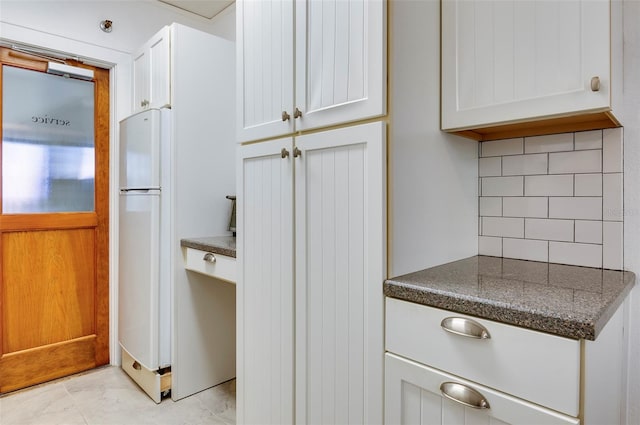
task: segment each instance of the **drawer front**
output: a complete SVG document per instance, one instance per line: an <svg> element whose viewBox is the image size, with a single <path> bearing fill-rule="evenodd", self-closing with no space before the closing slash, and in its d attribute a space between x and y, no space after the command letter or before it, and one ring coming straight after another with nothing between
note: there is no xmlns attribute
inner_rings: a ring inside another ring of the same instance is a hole
<svg viewBox="0 0 640 425"><path fill-rule="evenodd" d="M580 365L580 341L555 336L408 302L386 298L386 350L427 365L504 392L557 410L572 416L577 416L579 407ZM445 331L440 324L447 318L470 319L487 329L490 338L473 338Z"/></svg>
<svg viewBox="0 0 640 425"><path fill-rule="evenodd" d="M405 359L391 354L385 354L385 424L419 424L423 425L448 424L504 424L567 425L579 425L579 418L570 417L511 396ZM451 387L463 388L464 392L451 392ZM468 399L465 394L473 394L474 398ZM470 402L473 406L464 405Z"/></svg>
<svg viewBox="0 0 640 425"><path fill-rule="evenodd" d="M185 269L197 272L219 279L234 283L236 282L236 260L235 258L190 248L183 248L185 257ZM206 255L208 259L204 259Z"/></svg>

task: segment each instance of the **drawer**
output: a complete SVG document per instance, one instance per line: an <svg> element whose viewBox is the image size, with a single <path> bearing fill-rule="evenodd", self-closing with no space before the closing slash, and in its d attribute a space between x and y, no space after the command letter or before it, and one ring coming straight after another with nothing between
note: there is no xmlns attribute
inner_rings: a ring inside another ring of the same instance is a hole
<svg viewBox="0 0 640 425"><path fill-rule="evenodd" d="M386 350L426 365L559 411L572 416L579 416L580 363L581 342L539 332L395 299L386 298ZM491 337L485 339L473 338L445 331L441 325L443 320L452 317L472 320L486 328Z"/></svg>
<svg viewBox="0 0 640 425"><path fill-rule="evenodd" d="M122 368L156 403L160 403L163 394L167 394L171 388L172 380L171 371L161 374L156 371L150 370L137 362L133 356L121 346L122 362Z"/></svg>
<svg viewBox="0 0 640 425"><path fill-rule="evenodd" d="M212 277L234 283L236 282L236 258L221 255L186 247L182 247L185 261L185 269L204 274Z"/></svg>

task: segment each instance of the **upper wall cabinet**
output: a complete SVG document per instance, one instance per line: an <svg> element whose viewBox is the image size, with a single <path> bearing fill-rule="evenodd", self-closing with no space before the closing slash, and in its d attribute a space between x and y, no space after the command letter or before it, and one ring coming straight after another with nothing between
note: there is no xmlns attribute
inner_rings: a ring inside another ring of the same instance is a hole
<svg viewBox="0 0 640 425"><path fill-rule="evenodd" d="M622 46L620 0L574 0L558 1L536 0L442 0L442 129L478 140L485 140L620 126L619 120L612 113L620 98Z"/></svg>
<svg viewBox="0 0 640 425"><path fill-rule="evenodd" d="M134 54L133 59L133 113L150 108L159 108L171 106L170 60L170 27L166 26L157 33Z"/></svg>
<svg viewBox="0 0 640 425"><path fill-rule="evenodd" d="M248 1L240 0L236 2L237 30L237 141L242 142L270 138L305 130L329 126L386 114L386 2L382 0L363 1L359 0L276 0Z"/></svg>

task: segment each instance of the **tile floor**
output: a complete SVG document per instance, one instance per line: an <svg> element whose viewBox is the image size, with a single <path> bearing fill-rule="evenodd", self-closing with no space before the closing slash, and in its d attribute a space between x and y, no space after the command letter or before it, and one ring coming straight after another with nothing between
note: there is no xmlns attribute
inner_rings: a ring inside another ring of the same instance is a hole
<svg viewBox="0 0 640 425"><path fill-rule="evenodd" d="M119 367L107 366L87 372L5 395L0 398L0 425L52 425L56 424L81 425L142 425L146 424L187 425L228 425L235 424L235 380L230 381L175 402L168 397L159 404L155 404Z"/></svg>

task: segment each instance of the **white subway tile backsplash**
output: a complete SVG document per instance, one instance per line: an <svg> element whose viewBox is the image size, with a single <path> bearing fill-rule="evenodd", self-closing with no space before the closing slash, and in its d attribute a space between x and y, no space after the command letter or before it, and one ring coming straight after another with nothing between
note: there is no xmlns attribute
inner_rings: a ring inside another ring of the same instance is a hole
<svg viewBox="0 0 640 425"><path fill-rule="evenodd" d="M602 245L559 242L549 242L549 262L598 268L602 267Z"/></svg>
<svg viewBox="0 0 640 425"><path fill-rule="evenodd" d="M524 218L513 218L491 217L482 217L482 236L490 236L509 237L522 238L524 235Z"/></svg>
<svg viewBox="0 0 640 425"><path fill-rule="evenodd" d="M623 172L623 128L615 128L613 129L607 129L603 130L603 173L610 173Z"/></svg>
<svg viewBox="0 0 640 425"><path fill-rule="evenodd" d="M512 177L482 177L482 196L523 196L523 176L514 176Z"/></svg>
<svg viewBox="0 0 640 425"><path fill-rule="evenodd" d="M479 206L480 216L503 216L502 211L503 197L479 197ZM508 197L504 199L509 199Z"/></svg>
<svg viewBox="0 0 640 425"><path fill-rule="evenodd" d="M525 219L525 239L537 239L555 241L566 241L573 242L574 238L574 220L543 219Z"/></svg>
<svg viewBox="0 0 640 425"><path fill-rule="evenodd" d="M575 242L584 243L602 244L602 221L593 221L575 220Z"/></svg>
<svg viewBox="0 0 640 425"><path fill-rule="evenodd" d="M502 256L502 238L498 237L479 236L479 244L478 249L479 255L484 255L500 257Z"/></svg>
<svg viewBox="0 0 640 425"><path fill-rule="evenodd" d="M555 174L584 173L590 173L601 172L602 168L602 150L589 150L585 151L549 153L549 174Z"/></svg>
<svg viewBox="0 0 640 425"><path fill-rule="evenodd" d="M614 221L623 221L623 173L613 173L611 174L603 174L603 220Z"/></svg>
<svg viewBox="0 0 640 425"><path fill-rule="evenodd" d="M502 157L490 157L488 158L479 158L479 177L496 176L502 176Z"/></svg>
<svg viewBox="0 0 640 425"><path fill-rule="evenodd" d="M525 153L557 152L560 151L569 151L573 150L574 133L564 133L562 134L557 134L541 136L529 137L525 137Z"/></svg>
<svg viewBox="0 0 640 425"><path fill-rule="evenodd" d="M574 175L544 175L540 176L524 176L524 196L573 196L574 192Z"/></svg>
<svg viewBox="0 0 640 425"><path fill-rule="evenodd" d="M603 267L609 269L614 269L619 270L623 268L623 222L604 222L603 224Z"/></svg>
<svg viewBox="0 0 640 425"><path fill-rule="evenodd" d="M479 145L479 229L478 252L483 255L620 270L623 266L623 130L618 128L483 142Z"/></svg>
<svg viewBox="0 0 640 425"><path fill-rule="evenodd" d="M575 143L575 150L599 149L603 149L602 148L603 135L602 130L596 130L592 131L588 131L580 132L575 133L574 141Z"/></svg>
<svg viewBox="0 0 640 425"><path fill-rule="evenodd" d="M519 155L507 156L502 159L502 176L524 175L547 174L547 154L535 154L533 155Z"/></svg>
<svg viewBox="0 0 640 425"><path fill-rule="evenodd" d="M575 180L575 189L574 196L602 196L602 176L601 172L596 174L576 174L574 178Z"/></svg>
<svg viewBox="0 0 640 425"><path fill-rule="evenodd" d="M484 142L481 145L481 157L498 156L520 154L524 153L523 143L523 138L516 138L512 139L507 139L494 141Z"/></svg>
<svg viewBox="0 0 640 425"><path fill-rule="evenodd" d="M544 197L505 197L503 200L503 204L502 215L506 217L548 217L548 198Z"/></svg>
<svg viewBox="0 0 640 425"><path fill-rule="evenodd" d="M553 197L549 199L549 218L573 219L590 220L602 220L602 197Z"/></svg>
<svg viewBox="0 0 640 425"><path fill-rule="evenodd" d="M549 261L548 250L548 241L522 239L517 239L503 238L503 257L507 258L511 258L545 262Z"/></svg>

